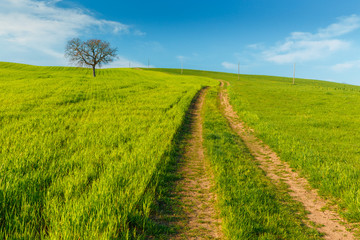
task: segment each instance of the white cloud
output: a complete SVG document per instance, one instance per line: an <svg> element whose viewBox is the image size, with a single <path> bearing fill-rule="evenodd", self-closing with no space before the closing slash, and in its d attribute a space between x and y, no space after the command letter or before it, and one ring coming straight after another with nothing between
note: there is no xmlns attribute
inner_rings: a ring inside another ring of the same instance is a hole
<svg viewBox="0 0 360 240"><path fill-rule="evenodd" d="M356 15L351 15L351 16L340 18L338 22L330 25L324 29L319 29L317 33L301 32L293 32L283 43L262 52L265 60L277 63L289 63L299 61L305 61L314 60L326 57L335 52L349 48L350 44L348 41L335 38L351 32L360 27L360 17Z"/></svg>
<svg viewBox="0 0 360 240"><path fill-rule="evenodd" d="M184 56L179 55L181 56L177 56L176 58L181 61L183 61L188 58Z"/></svg>
<svg viewBox="0 0 360 240"><path fill-rule="evenodd" d="M298 61L306 61L318 59L326 56L331 53L339 50L348 48L350 44L348 42L336 39L331 39L329 40L307 41L289 41L278 47L267 51L263 52L265 56L266 60L271 61L277 63L290 63Z"/></svg>
<svg viewBox="0 0 360 240"><path fill-rule="evenodd" d="M67 40L71 38L89 34L93 32L108 33L116 34L123 33L131 33L131 26L122 23L95 18L88 10L78 9L61 8L56 5L60 0L45 1L35 0L0 0L0 52L3 54L7 52L7 55L11 55L10 50L15 48L19 51L32 52L41 53L53 58L63 59L63 50ZM138 35L141 33L136 31L133 33ZM2 59L5 56L0 56Z"/></svg>
<svg viewBox="0 0 360 240"><path fill-rule="evenodd" d="M350 16L346 17L339 18L339 22L330 25L326 28L324 29L320 29L318 33L317 34L318 37L325 38L330 38L340 36L346 34L355 30L359 28L360 26L360 17L354 14Z"/></svg>
<svg viewBox="0 0 360 240"><path fill-rule="evenodd" d="M137 68L135 67L142 68L147 68L148 66L140 62L130 60L126 58L119 56L114 62L107 64L105 68L129 68L129 63L131 68ZM155 67L151 65L148 67L152 68Z"/></svg>
<svg viewBox="0 0 360 240"><path fill-rule="evenodd" d="M264 47L263 43L257 43L253 44L247 45L247 48L257 50L265 48Z"/></svg>
<svg viewBox="0 0 360 240"><path fill-rule="evenodd" d="M238 69L238 65L233 63L227 62L222 62L221 64L225 69L232 70L236 70Z"/></svg>
<svg viewBox="0 0 360 240"><path fill-rule="evenodd" d="M139 36L145 36L146 34L146 33L139 30L135 30L134 33L134 35Z"/></svg>
<svg viewBox="0 0 360 240"><path fill-rule="evenodd" d="M353 61L349 61L333 65L331 68L333 71L340 72L354 68L360 68L360 60L355 60Z"/></svg>

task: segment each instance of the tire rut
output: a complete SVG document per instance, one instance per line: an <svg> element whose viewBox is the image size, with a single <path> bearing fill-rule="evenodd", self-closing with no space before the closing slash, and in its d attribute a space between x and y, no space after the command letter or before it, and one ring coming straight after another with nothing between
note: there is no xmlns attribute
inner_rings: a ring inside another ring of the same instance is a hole
<svg viewBox="0 0 360 240"><path fill-rule="evenodd" d="M179 190L177 194L180 198L181 203L183 204L182 208L186 217L185 221L181 224L180 224L182 231L173 238L176 239L218 239L221 237L220 222L215 206L216 198L215 193L211 190L213 186L213 181L209 165L204 156L204 150L202 145L203 141L202 132L202 120L201 113L207 89L202 89L199 94L198 98L190 109L190 113L191 119L189 125L191 135L185 144L185 152L182 160L180 164L179 173L182 177L177 184Z"/></svg>
<svg viewBox="0 0 360 240"><path fill-rule="evenodd" d="M224 87L225 82L220 80L221 84L220 99L221 104L224 110L224 114L233 130L241 137L260 166L271 180L276 184L284 182L288 185L290 196L297 201L302 203L308 213L307 218L308 216L309 221L307 225L311 222L315 223L316 229L320 232L324 233L324 239L339 240L355 239L353 233L347 230L347 227L352 228L349 224L345 223L335 211L321 209L327 209L329 203L320 197L315 189L312 189L306 179L299 176L299 174L291 169L288 163L281 161L277 154L273 151L259 139L254 135L253 130L245 126L243 122L239 118L237 114L230 103L227 91ZM229 87L230 83L226 82L226 83Z"/></svg>
<svg viewBox="0 0 360 240"><path fill-rule="evenodd" d="M223 237L221 226L221 220L216 205L217 198L214 189L214 183L213 174L211 170L210 164L204 155L203 140L202 118L201 113L207 91L207 88L203 88L192 103L190 107L186 118L184 130L184 136L179 144L181 150L175 173L177 179L172 183L168 183L173 186L169 194L170 199L166 205L161 207L162 211L156 217L156 221L168 226L174 231L159 238L163 239L222 239ZM159 239L154 236L151 239Z"/></svg>

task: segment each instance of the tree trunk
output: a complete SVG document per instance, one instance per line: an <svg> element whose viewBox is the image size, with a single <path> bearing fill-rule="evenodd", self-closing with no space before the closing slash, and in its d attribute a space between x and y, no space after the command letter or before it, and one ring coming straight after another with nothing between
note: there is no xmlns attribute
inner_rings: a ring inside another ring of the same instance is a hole
<svg viewBox="0 0 360 240"><path fill-rule="evenodd" d="M95 66L96 65L92 66L93 72L93 77L96 77Z"/></svg>

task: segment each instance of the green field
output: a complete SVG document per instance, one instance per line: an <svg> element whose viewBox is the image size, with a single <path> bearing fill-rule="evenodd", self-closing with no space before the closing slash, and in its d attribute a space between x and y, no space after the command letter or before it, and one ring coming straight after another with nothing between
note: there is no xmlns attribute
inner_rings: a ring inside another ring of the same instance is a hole
<svg viewBox="0 0 360 240"><path fill-rule="evenodd" d="M144 222L149 217L150 207L155 195L148 189L158 174L159 166L164 165L169 160L174 138L183 122L184 116L193 97L202 86L218 84L214 80L202 78L171 76L161 73L149 73L140 70L118 69L99 70L97 78L93 78L88 69L56 67L38 67L16 64L0 63L0 122L1 126L0 137L0 239L28 239L48 237L54 239L110 239L122 237L130 237L141 233Z"/></svg>
<svg viewBox="0 0 360 240"><path fill-rule="evenodd" d="M242 81L232 81L233 85L230 89L230 95L233 105L242 119L255 129L259 137L267 143L278 153L282 160L289 162L292 167L299 170L304 176L308 178L312 186L319 189L320 193L333 199L340 205L342 214L348 219L356 222L360 222L360 153L359 149L360 137L360 87L326 82L305 80L297 80L297 84L293 86L289 83L290 79L273 77L260 77L244 76Z"/></svg>
<svg viewBox="0 0 360 240"><path fill-rule="evenodd" d="M291 166L296 169L309 180L312 186L319 189L319 193L330 199L340 206L339 213L350 221L360 222L360 153L359 149L360 137L360 87L350 85L313 80L296 79L296 84L292 86L292 79L280 77L245 75L241 75L239 82L236 74L190 70L185 70L183 74L209 77L226 80L231 84L228 88L231 102L241 119L247 124L254 129L257 136L270 146L278 153L282 160L289 162ZM174 69L160 69L160 71L178 74L180 70Z"/></svg>
<svg viewBox="0 0 360 240"><path fill-rule="evenodd" d="M178 155L177 139L182 133L187 111L197 92L204 86L210 86L203 110L204 145L206 158L210 161L214 176L224 234L229 239L318 239L320 234L302 224L305 214L304 209L290 198L286 191L272 184L255 162L239 136L233 133L223 115L217 98L219 79L227 80L231 84L228 88L231 102L241 119L254 130L258 137L275 150L281 158L306 177L321 194L339 204L341 214L349 220L360 222L360 153L359 149L360 135L360 87L320 81L297 79L296 85L292 85L292 79L266 76L241 75L239 82L235 74L187 70L181 76L179 69L155 69L151 71L135 69L100 69L96 78L92 78L90 69L61 67L42 67L0 62L0 239L129 239L160 235L165 238L166 230L158 229L151 216L156 209L157 198L170 189L158 186L159 182L166 185L168 179L164 179L170 162L175 163Z"/></svg>

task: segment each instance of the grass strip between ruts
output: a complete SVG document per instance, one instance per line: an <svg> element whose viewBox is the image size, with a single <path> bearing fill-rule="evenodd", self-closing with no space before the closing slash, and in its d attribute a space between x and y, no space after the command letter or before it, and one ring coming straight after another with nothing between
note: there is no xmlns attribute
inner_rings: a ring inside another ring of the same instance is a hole
<svg viewBox="0 0 360 240"><path fill-rule="evenodd" d="M302 220L306 215L301 205L291 200L291 198L286 192L286 187L280 188L273 185L258 166L239 136L232 132L226 120L221 113L218 97L218 92L216 88L211 88L207 95L204 110L204 145L207 158L210 160L215 177L216 187L221 215L223 219L223 230L228 239L317 239L321 236L317 231L310 228L305 225Z"/></svg>

